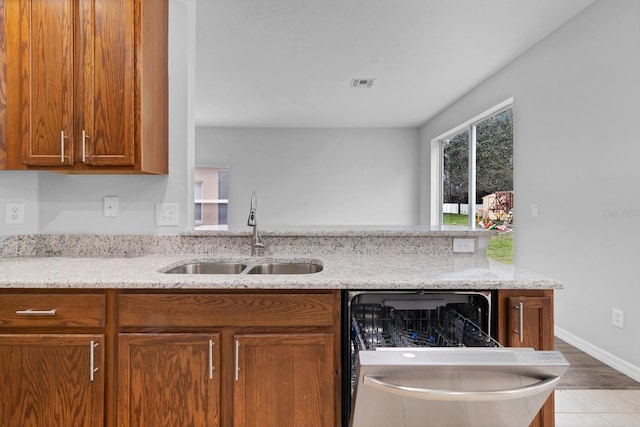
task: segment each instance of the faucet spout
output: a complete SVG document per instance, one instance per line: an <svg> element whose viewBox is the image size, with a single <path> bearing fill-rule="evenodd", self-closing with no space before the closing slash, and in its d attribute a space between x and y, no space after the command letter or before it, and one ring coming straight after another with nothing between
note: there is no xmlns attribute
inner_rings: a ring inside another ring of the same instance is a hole
<svg viewBox="0 0 640 427"><path fill-rule="evenodd" d="M248 216L247 225L253 228L251 243L251 256L257 256L259 251L265 248L265 245L259 241L258 237L257 224L257 195L254 191L251 196L250 209L249 218Z"/></svg>

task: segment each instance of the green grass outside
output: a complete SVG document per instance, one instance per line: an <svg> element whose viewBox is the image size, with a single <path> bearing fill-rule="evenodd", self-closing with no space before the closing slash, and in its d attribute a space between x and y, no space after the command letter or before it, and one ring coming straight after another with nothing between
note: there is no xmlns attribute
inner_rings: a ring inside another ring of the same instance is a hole
<svg viewBox="0 0 640 427"><path fill-rule="evenodd" d="M498 232L498 235L492 236L486 253L486 257L503 263L513 265L513 232Z"/></svg>
<svg viewBox="0 0 640 427"><path fill-rule="evenodd" d="M513 232L506 233L498 231L498 235L492 236L486 253L486 257L503 263L513 265ZM453 225L468 226L468 216L459 214L443 214L443 221L444 225Z"/></svg>
<svg viewBox="0 0 640 427"><path fill-rule="evenodd" d="M443 224L446 225L453 225L468 226L468 215L456 214L452 214L446 213L444 214L443 215Z"/></svg>

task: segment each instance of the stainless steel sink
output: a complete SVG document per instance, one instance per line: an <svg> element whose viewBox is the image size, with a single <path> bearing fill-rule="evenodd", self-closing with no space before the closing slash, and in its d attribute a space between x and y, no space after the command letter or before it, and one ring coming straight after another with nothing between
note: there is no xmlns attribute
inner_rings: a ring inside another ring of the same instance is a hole
<svg viewBox="0 0 640 427"><path fill-rule="evenodd" d="M259 264L252 267L247 271L247 274L308 274L320 272L323 268L322 264L315 262L271 262L267 263Z"/></svg>
<svg viewBox="0 0 640 427"><path fill-rule="evenodd" d="M240 274L247 266L241 263L227 262L208 262L197 262L184 264L174 267L164 273L170 274Z"/></svg>
<svg viewBox="0 0 640 427"><path fill-rule="evenodd" d="M164 272L167 274L309 274L319 272L323 270L323 266L321 262L313 260L305 261L287 261L289 260L260 262L254 259L241 262L211 261L190 262L176 266Z"/></svg>

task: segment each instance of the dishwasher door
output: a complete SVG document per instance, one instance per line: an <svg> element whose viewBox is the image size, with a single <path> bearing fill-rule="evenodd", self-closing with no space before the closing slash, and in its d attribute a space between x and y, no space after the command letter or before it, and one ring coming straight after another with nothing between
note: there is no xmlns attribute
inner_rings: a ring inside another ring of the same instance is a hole
<svg viewBox="0 0 640 427"><path fill-rule="evenodd" d="M527 427L538 412L566 370L569 365L561 353L553 351L538 351L528 348L413 348L383 348L360 352L352 408L350 426L356 427Z"/></svg>

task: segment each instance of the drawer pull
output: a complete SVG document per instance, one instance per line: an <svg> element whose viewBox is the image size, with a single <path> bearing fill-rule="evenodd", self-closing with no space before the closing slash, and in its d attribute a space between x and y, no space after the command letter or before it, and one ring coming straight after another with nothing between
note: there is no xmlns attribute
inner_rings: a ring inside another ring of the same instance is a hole
<svg viewBox="0 0 640 427"><path fill-rule="evenodd" d="M32 316L52 316L56 315L56 309L46 310L36 310L29 309L25 310L17 310L15 315Z"/></svg>

